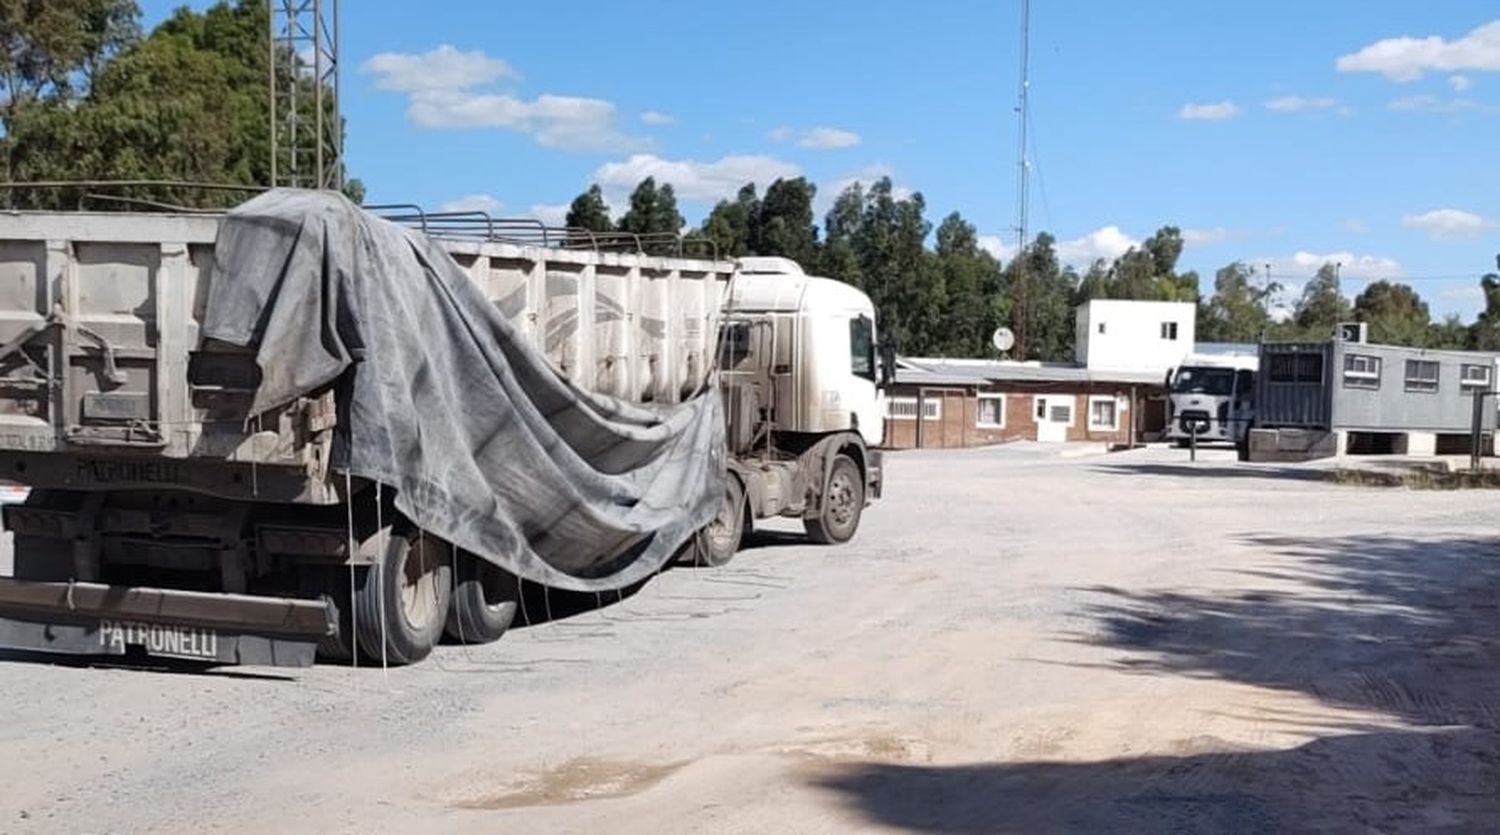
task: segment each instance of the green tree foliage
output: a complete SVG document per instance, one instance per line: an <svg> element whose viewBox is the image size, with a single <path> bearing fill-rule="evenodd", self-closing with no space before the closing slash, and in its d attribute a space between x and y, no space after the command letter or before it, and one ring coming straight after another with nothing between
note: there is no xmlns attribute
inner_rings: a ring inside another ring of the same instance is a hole
<svg viewBox="0 0 1500 835"><path fill-rule="evenodd" d="M1470 347L1470 330L1457 315L1449 314L1439 323L1434 323L1429 326L1426 345L1430 348L1439 349L1462 350Z"/></svg>
<svg viewBox="0 0 1500 835"><path fill-rule="evenodd" d="M613 225L600 187L595 183L573 200L566 215L565 221L566 227L596 232L608 232L613 230Z"/></svg>
<svg viewBox="0 0 1500 835"><path fill-rule="evenodd" d="M1200 304L1197 328L1198 339L1207 342L1255 342L1264 336L1270 324L1268 302L1280 289L1275 283L1261 284L1256 282L1254 269L1241 262L1234 262L1218 270L1215 276L1214 293Z"/></svg>
<svg viewBox="0 0 1500 835"><path fill-rule="evenodd" d="M1067 361L1073 358L1075 343L1075 303L1079 290L1079 277L1073 269L1062 267L1056 255L1054 236L1044 232L1037 235L1034 241L1006 267L1004 284L1011 287L1018 278L1026 283L1025 355L1017 359Z"/></svg>
<svg viewBox="0 0 1500 835"><path fill-rule="evenodd" d="M1169 225L1161 228L1152 236L1109 263L1103 260L1096 260L1081 279L1076 296L1079 303L1094 298L1138 300L1186 301L1198 302L1198 277L1195 272L1177 273L1176 266L1184 246L1179 228Z"/></svg>
<svg viewBox="0 0 1500 835"><path fill-rule="evenodd" d="M1500 255L1496 255L1496 272L1485 273L1480 282L1485 300L1485 309L1480 313L1471 329L1470 344L1475 349L1489 351L1500 350Z"/></svg>
<svg viewBox="0 0 1500 835"><path fill-rule="evenodd" d="M1009 301L1002 292L1001 269L994 257L980 248L975 227L964 220L957 211L945 218L936 231L936 264L945 292L944 305L946 309L945 322L934 342L937 353L944 356L977 357L993 354L990 337L996 327L1006 323L1010 310Z"/></svg>
<svg viewBox="0 0 1500 835"><path fill-rule="evenodd" d="M742 186L734 201L721 200L713 208L700 227L698 234L713 241L721 257L739 257L756 253L752 247L752 222L759 211L760 204L754 183Z"/></svg>
<svg viewBox="0 0 1500 835"><path fill-rule="evenodd" d="M1332 337L1338 324L1350 320L1353 312L1349 300L1341 293L1338 269L1334 264L1324 263L1304 287L1294 309L1292 322L1295 326L1295 336L1301 339L1324 340Z"/></svg>
<svg viewBox="0 0 1500 835"><path fill-rule="evenodd" d="M793 179L778 179L772 183L749 217L749 247L758 254L784 256L810 267L816 263L818 243L813 204L817 188L801 176Z"/></svg>
<svg viewBox="0 0 1500 835"><path fill-rule="evenodd" d="M71 179L152 179L256 185L270 184L270 141L266 4L260 0L222 1L199 14L182 7L142 40L136 3L116 0L0 0L0 36L6 45L0 63L0 82L6 86L4 156L9 177L16 180ZM127 197L190 204L227 199L222 194L158 187L136 187ZM79 195L57 192L16 195L22 205L72 205ZM345 191L357 200L363 197L362 183L350 179ZM307 122L313 115L310 77L298 82L307 86Z"/></svg>
<svg viewBox="0 0 1500 835"><path fill-rule="evenodd" d="M670 184L657 185L654 177L647 177L638 184L629 199L630 206L618 223L617 230L643 236L654 236L659 238L679 235L685 222L677 207L675 192ZM674 249L673 245L658 240L646 242L645 251L660 253L670 252Z"/></svg>
<svg viewBox="0 0 1500 835"><path fill-rule="evenodd" d="M1372 283L1356 297L1353 307L1355 320L1367 323L1369 340L1378 343L1419 347L1428 347L1432 322L1428 306L1409 285L1380 280Z"/></svg>

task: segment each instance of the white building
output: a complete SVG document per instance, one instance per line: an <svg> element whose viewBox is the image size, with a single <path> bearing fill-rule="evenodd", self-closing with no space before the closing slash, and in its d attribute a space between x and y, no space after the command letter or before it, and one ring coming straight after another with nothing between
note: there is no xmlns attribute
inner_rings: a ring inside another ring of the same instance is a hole
<svg viewBox="0 0 1500 835"><path fill-rule="evenodd" d="M1075 361L1093 371L1148 372L1164 376L1167 370L1176 367L1195 347L1196 305L1190 302L1172 302L1096 299L1079 306L1076 312Z"/></svg>

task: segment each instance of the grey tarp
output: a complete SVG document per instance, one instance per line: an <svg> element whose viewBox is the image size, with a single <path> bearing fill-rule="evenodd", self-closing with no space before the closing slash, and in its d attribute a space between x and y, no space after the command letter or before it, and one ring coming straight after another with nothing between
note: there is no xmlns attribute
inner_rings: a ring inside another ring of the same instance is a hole
<svg viewBox="0 0 1500 835"><path fill-rule="evenodd" d="M229 211L219 229L202 328L204 337L255 347L262 377L251 411L256 415L339 380L341 455L335 464L396 490L396 507L419 527L526 579L574 591L620 588L652 574L696 531L715 516L724 491L723 426L720 398L714 386L679 406L646 407L584 392L561 376L519 334L448 255L424 235L370 215L337 194L276 189Z"/></svg>

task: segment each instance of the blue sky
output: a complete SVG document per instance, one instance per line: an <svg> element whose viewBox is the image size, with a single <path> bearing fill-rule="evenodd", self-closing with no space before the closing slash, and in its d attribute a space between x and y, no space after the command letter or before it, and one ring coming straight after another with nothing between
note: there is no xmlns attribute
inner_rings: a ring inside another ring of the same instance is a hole
<svg viewBox="0 0 1500 835"><path fill-rule="evenodd" d="M998 251L1014 241L1019 1L763 3L724 4L662 0L648 4L448 2L428 5L364 0L343 3L342 105L349 124L348 165L368 186L370 200L486 206L503 215L534 214L554 220L572 197L597 180L616 204L648 172L675 184L691 223L747 179L803 174L819 185L821 209L846 182L889 174L897 186L923 192L932 222L958 209ZM1272 267L1272 276L1294 287L1325 260L1339 260L1351 295L1372 277L1408 280L1438 313L1472 315L1481 305L1476 281L1500 251L1500 10L1492 1L1255 3L1036 1L1031 11L1031 229L1052 231L1070 262L1113 256L1167 222L1183 228L1189 240L1182 266L1199 270L1207 292L1215 269L1235 259ZM145 1L148 25L181 3Z"/></svg>

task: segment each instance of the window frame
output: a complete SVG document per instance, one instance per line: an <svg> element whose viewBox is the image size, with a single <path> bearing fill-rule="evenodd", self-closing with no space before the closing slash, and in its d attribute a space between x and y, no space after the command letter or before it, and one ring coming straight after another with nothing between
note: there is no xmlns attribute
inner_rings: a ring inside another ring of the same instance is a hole
<svg viewBox="0 0 1500 835"><path fill-rule="evenodd" d="M854 376L874 382L878 379L875 344L874 323L872 319L861 312L849 319L850 357L850 370ZM856 343L856 332L865 340L863 355L854 353L859 347ZM868 367L868 371L864 373L856 362L862 363Z"/></svg>
<svg viewBox="0 0 1500 835"><path fill-rule="evenodd" d="M1087 429L1092 432L1118 432L1120 428L1120 398L1114 395L1089 395L1088 402ZM1108 403L1111 407L1112 424L1096 423L1094 413L1094 408L1097 403Z"/></svg>
<svg viewBox="0 0 1500 835"><path fill-rule="evenodd" d="M1160 331L1161 339L1167 341L1178 341L1179 329L1179 323L1175 321L1162 321Z"/></svg>
<svg viewBox="0 0 1500 835"><path fill-rule="evenodd" d="M1492 385L1493 375L1493 366L1477 363L1461 363L1460 368L1459 380L1461 389L1488 388ZM1470 379L1468 373L1470 369L1478 369L1484 372L1484 379Z"/></svg>
<svg viewBox="0 0 1500 835"><path fill-rule="evenodd" d="M1342 379L1344 387L1366 390L1379 390L1381 386L1381 376L1383 368L1383 359L1376 355L1357 353L1345 353L1344 358L1344 367L1342 371ZM1357 369L1350 367L1356 364L1355 361L1364 361L1366 369Z"/></svg>
<svg viewBox="0 0 1500 835"><path fill-rule="evenodd" d="M1436 360L1406 359L1404 367L1404 390L1411 393L1434 394L1440 392L1441 363ZM1414 367L1429 366L1434 370L1431 378L1414 376ZM1431 388L1426 386L1430 382Z"/></svg>
<svg viewBox="0 0 1500 835"><path fill-rule="evenodd" d="M1314 351L1288 351L1269 354L1269 366L1266 370L1268 382L1277 385L1322 385L1324 381L1324 367L1326 360L1322 352ZM1306 377L1303 373L1306 367L1314 367L1312 363L1304 362L1309 358L1316 358L1317 377ZM1289 376L1279 376L1277 372L1285 369L1278 366L1290 366L1291 372Z"/></svg>
<svg viewBox="0 0 1500 835"><path fill-rule="evenodd" d="M1006 411L1007 405L1006 394L1002 392L978 392L976 400L976 413L975 424L976 428L993 429L1006 429ZM986 400L999 402L999 423L987 422L983 420L981 404Z"/></svg>
<svg viewBox="0 0 1500 835"><path fill-rule="evenodd" d="M885 398L885 419L903 421L917 421L917 406L919 398L915 396L889 396ZM942 398L924 397L920 399L925 421L940 421L942 417ZM897 406L902 407L910 407L908 414L897 414Z"/></svg>

